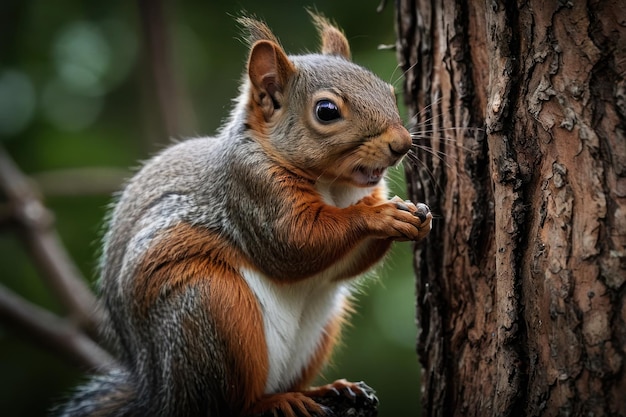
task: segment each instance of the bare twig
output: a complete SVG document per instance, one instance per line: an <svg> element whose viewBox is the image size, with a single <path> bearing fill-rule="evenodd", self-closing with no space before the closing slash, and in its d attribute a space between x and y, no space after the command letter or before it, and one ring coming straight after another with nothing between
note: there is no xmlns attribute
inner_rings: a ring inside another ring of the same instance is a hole
<svg viewBox="0 0 626 417"><path fill-rule="evenodd" d="M12 213L20 227L20 234L29 250L35 264L73 320L82 328L93 334L97 333L98 324L103 320L96 312L96 302L95 297L78 270L69 257L56 232L52 227L53 217L48 210L44 207L30 182L0 146L0 188L7 197Z"/></svg>
<svg viewBox="0 0 626 417"><path fill-rule="evenodd" d="M86 369L98 369L103 371L109 368L114 362L111 356L73 324L60 318L44 309L25 300L0 284L0 320L14 331L33 341L37 344L45 347L72 363Z"/></svg>
<svg viewBox="0 0 626 417"><path fill-rule="evenodd" d="M33 184L20 170L0 145L0 190L7 198L0 207L0 227L16 228L27 247L34 264L68 314L67 319L62 319L48 311L25 300L0 285L0 321L39 344L84 367L105 368L112 363L110 356L83 332L94 335L106 320L102 312L96 309L96 299L65 249L53 226L53 216L44 206ZM162 1L138 0L148 62L153 73L160 113L166 132L171 136L181 135L180 116L186 110L186 120L191 120L188 102L177 88L173 71ZM88 186L80 181L81 177L73 175L71 181L57 179L67 173L58 173L51 181L49 175L40 178L49 193L64 193L94 194L93 175ZM122 179L118 172L109 178L110 171L102 175L105 192L110 193L113 182L116 190Z"/></svg>
<svg viewBox="0 0 626 417"><path fill-rule="evenodd" d="M73 196L102 195L109 196L114 192L119 190L124 181L128 178L130 174L128 170L104 167L88 167L41 172L30 176L37 184L44 196Z"/></svg>

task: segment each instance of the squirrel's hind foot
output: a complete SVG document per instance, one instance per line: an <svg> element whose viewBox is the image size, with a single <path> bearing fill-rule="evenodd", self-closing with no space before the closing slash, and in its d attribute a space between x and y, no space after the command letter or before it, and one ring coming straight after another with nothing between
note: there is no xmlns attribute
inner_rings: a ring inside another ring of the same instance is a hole
<svg viewBox="0 0 626 417"><path fill-rule="evenodd" d="M256 417L337 417L341 416L368 417L376 417L378 413L378 400L373 389L362 382L352 383L343 378L332 383L301 392L291 392L268 395L255 405L252 414Z"/></svg>
<svg viewBox="0 0 626 417"><path fill-rule="evenodd" d="M329 410L328 416L342 416L346 415L358 417L376 417L378 413L378 406L379 402L374 390L363 382L350 382L344 379L340 379L332 383L315 388L305 392L304 394L315 398L316 402Z"/></svg>
<svg viewBox="0 0 626 417"><path fill-rule="evenodd" d="M253 406L252 411L250 415L257 417L323 417L329 415L324 407L308 396L301 392L288 392L284 393L279 393L265 396Z"/></svg>

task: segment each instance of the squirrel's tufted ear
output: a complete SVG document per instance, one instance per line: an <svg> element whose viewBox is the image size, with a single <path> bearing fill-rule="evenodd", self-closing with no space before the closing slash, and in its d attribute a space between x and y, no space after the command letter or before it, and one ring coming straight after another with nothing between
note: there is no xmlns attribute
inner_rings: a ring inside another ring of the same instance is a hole
<svg viewBox="0 0 626 417"><path fill-rule="evenodd" d="M291 76L296 72L295 68L281 47L272 41L264 40L260 40L253 44L250 54L248 64L248 74L252 87L252 92L254 101L261 109L266 120L269 120L275 110L280 109L283 104L285 89Z"/></svg>
<svg viewBox="0 0 626 417"><path fill-rule="evenodd" d="M279 41L270 29L264 22L251 17L242 16L236 19L243 30L244 37L250 47L256 42L260 40L268 40L280 45Z"/></svg>
<svg viewBox="0 0 626 417"><path fill-rule="evenodd" d="M309 10L309 14L310 14L321 38L322 44L321 52L324 54L341 56L349 60L351 59L350 45L342 31L323 16L314 12Z"/></svg>

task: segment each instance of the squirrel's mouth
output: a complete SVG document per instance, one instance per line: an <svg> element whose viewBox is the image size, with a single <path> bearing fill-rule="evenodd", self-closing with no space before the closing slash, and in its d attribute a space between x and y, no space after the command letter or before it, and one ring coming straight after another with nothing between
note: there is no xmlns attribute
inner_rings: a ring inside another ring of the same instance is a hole
<svg viewBox="0 0 626 417"><path fill-rule="evenodd" d="M360 186L372 186L377 185L384 176L386 172L386 167L378 167L374 168L366 167L359 166L354 169L352 177L356 183Z"/></svg>

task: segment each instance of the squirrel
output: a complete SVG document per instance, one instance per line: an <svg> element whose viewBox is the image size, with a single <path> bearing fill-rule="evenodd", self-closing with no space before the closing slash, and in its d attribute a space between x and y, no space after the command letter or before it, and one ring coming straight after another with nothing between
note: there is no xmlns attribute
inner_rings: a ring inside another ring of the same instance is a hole
<svg viewBox="0 0 626 417"><path fill-rule="evenodd" d="M384 177L388 168L397 165L413 145L398 113L393 87L351 60L350 47L344 33L324 16L310 12L321 38L321 52L289 56L266 24L252 17L240 17L238 21L248 33L249 54L240 94L229 117L215 137L190 138L172 145L147 161L127 183L112 209L104 238L99 285L100 297L110 319L106 333L120 360L113 371L91 377L56 413L62 416L233 416L282 415L288 417L326 415L327 409L315 400L332 395L363 395L360 385L343 380L312 389L308 386L327 361L349 311L355 279L379 263L394 241L420 241L430 232L432 216L426 205L388 198Z"/></svg>

